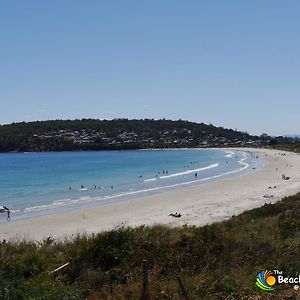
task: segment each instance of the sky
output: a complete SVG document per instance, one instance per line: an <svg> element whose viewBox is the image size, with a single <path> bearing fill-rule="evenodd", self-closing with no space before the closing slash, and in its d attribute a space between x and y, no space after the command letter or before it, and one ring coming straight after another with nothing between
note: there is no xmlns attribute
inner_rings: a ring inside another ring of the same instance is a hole
<svg viewBox="0 0 300 300"><path fill-rule="evenodd" d="M105 119L122 118L155 118L180 119L207 123L257 134L267 133L272 135L291 134L300 134L299 122L300 102L300 0L253 0L249 1L233 0L180 1L176 0L118 0L101 1L55 0L48 1L32 0L0 1L0 124L23 121L58 119L93 118Z"/></svg>

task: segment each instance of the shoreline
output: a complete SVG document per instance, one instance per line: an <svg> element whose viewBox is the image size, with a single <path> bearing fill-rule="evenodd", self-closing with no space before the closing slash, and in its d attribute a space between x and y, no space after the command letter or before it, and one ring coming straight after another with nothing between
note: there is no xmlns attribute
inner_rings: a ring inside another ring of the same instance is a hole
<svg viewBox="0 0 300 300"><path fill-rule="evenodd" d="M78 192L76 196L62 195L61 198L52 199L52 202L48 202L22 208L16 208L11 211L13 217L11 222L47 215L52 215L65 212L87 208L96 207L137 198L143 197L174 190L184 187L190 187L200 184L240 175L251 172L262 167L263 159L256 160L252 158L254 152L250 151L234 151L226 149L213 149L207 151L213 151L221 153L228 158L232 158L234 154L239 155L235 162L239 164L239 167L225 169L215 173L202 176L202 171L206 172L212 168L219 167L220 163L218 160L216 162L197 169L178 170L169 174L160 175L154 178L154 174L144 177L145 186L138 186L112 192L102 195L98 195L92 194L95 190L94 186L86 189L87 193L79 195ZM181 176L182 180L165 183L162 179L169 179ZM192 177L184 180L184 176L199 172L199 177ZM194 151L205 152L200 148L190 149L183 151ZM6 223L6 219L2 218L0 224ZM146 186L149 181L150 185Z"/></svg>
<svg viewBox="0 0 300 300"><path fill-rule="evenodd" d="M219 150L250 151L264 158L265 166L252 173L241 174L235 177L222 179L216 181L194 185L151 195L139 197L121 202L106 205L63 212L53 215L47 215L0 224L0 240L21 239L37 240L50 236L60 239L83 233L93 233L113 229L120 226L131 226L163 224L173 226L180 226L184 224L200 226L229 218L246 210L263 205L264 203L275 202L286 196L293 195L300 191L300 172L298 166L300 166L300 158L298 154L276 150L247 148L216 148ZM169 217L169 213L179 212L183 217L179 218ZM290 180L286 181L281 179L282 173L291 176ZM264 198L263 195L273 195L273 198ZM278 153L285 153L279 156Z"/></svg>

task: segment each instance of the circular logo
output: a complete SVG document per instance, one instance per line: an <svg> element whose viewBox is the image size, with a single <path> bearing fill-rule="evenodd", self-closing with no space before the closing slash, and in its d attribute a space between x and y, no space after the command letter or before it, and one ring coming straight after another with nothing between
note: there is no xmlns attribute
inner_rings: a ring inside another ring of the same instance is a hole
<svg viewBox="0 0 300 300"><path fill-rule="evenodd" d="M261 289L267 291L273 291L274 289L273 287L276 283L276 277L272 271L265 270L258 273L256 281L256 285Z"/></svg>

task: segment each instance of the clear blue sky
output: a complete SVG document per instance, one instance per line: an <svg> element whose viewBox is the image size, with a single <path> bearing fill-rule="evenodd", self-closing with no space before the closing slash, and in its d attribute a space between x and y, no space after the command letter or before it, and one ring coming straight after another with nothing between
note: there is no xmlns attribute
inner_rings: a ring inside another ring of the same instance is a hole
<svg viewBox="0 0 300 300"><path fill-rule="evenodd" d="M155 0L147 1L138 0L80 1L70 0L50 1L10 0L0 2L0 99L1 103L0 124L18 121L40 120L63 118L157 118L184 119L243 130L256 134L264 132L271 134L300 133L299 119L300 105L300 1L253 0L249 1L214 0L200 1Z"/></svg>

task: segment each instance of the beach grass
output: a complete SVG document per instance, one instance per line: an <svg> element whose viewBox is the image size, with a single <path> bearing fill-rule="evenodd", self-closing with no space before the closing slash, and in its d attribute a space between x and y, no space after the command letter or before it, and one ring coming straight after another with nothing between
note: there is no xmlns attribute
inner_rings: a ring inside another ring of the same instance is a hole
<svg viewBox="0 0 300 300"><path fill-rule="evenodd" d="M146 299L184 299L184 292L189 299L295 299L297 298L287 298L297 294L292 285L278 285L274 292L265 292L258 289L255 284L257 271L278 269L284 271L285 275L295 276L300 269L300 193L273 204L268 204L233 217L229 220L201 227L185 226L175 228L159 225L152 227L142 226L135 228L118 228L111 231L90 235L80 235L64 241L55 240L50 237L39 242L21 241L13 242L3 241L0 246L0 299L141 299L143 280L142 264L145 259L148 264L148 275L149 279ZM70 264L54 273L49 273L65 263Z"/></svg>

